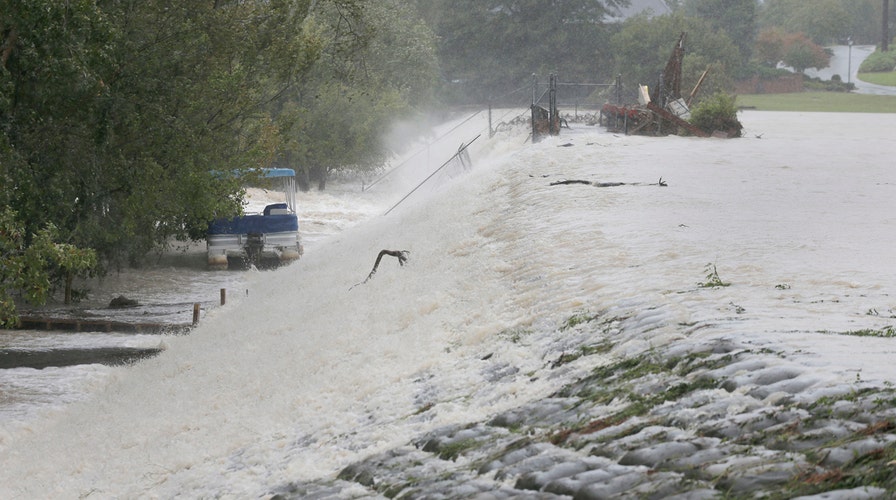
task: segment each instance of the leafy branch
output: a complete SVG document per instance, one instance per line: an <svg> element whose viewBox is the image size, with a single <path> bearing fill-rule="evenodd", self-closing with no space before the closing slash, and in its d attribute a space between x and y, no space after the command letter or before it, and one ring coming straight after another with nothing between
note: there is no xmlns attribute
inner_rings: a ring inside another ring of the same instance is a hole
<svg viewBox="0 0 896 500"><path fill-rule="evenodd" d="M713 288L730 286L731 282L724 282L720 277L717 270L716 265L712 263L708 263L704 268L704 272L706 273L706 281L697 283L700 288Z"/></svg>

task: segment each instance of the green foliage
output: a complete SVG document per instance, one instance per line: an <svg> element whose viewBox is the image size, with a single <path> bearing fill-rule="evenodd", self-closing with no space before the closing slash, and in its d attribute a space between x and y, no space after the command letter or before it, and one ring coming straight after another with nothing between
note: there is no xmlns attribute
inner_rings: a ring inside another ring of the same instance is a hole
<svg viewBox="0 0 896 500"><path fill-rule="evenodd" d="M6 206L0 213L0 328L15 326L18 320L17 309L13 293L19 293L23 299L32 304L39 305L44 303L52 291L54 284L64 280L69 298L72 276L86 275L93 271L97 264L96 254L93 250L79 248L69 244L56 242L57 232L55 226L49 225L29 238L22 224L18 222L15 211Z"/></svg>
<svg viewBox="0 0 896 500"><path fill-rule="evenodd" d="M808 68L824 68L829 65L830 55L821 47L807 39L797 36L787 44L783 54L782 60L785 64L794 68L797 72L801 73Z"/></svg>
<svg viewBox="0 0 896 500"><path fill-rule="evenodd" d="M8 43L0 79L1 100L0 127L10 147L0 159L5 168L4 198L18 211L30 234L52 221L64 239L80 246L95 248L105 259L117 263L134 260L146 252L171 240L203 237L207 222L218 215L234 215L240 208L241 189L235 180L213 173L262 165L272 157L278 134L264 110L265 104L306 69L317 56L316 43L301 30L305 1L183 3L169 0L145 2L4 2L3 33L16 33Z"/></svg>
<svg viewBox="0 0 896 500"><path fill-rule="evenodd" d="M760 10L760 23L762 29L777 27L788 33L805 33L814 43L822 45L838 41L849 35L853 17L849 14L856 11L847 4L856 0L814 0L810 2L803 0L766 0Z"/></svg>
<svg viewBox="0 0 896 500"><path fill-rule="evenodd" d="M710 133L717 131L725 131L732 137L740 137L742 133L742 126L737 117L737 108L735 96L724 93L717 93L703 100L691 110L691 117L689 121L694 125L703 130Z"/></svg>
<svg viewBox="0 0 896 500"><path fill-rule="evenodd" d="M438 450L438 456L443 460L454 461L466 451L475 448L479 443L475 438L469 438L450 442L446 444Z"/></svg>
<svg viewBox="0 0 896 500"><path fill-rule="evenodd" d="M609 82L614 78L608 41L614 27L603 22L610 9L624 2L616 0L598 2L589 0L557 0L549 2L532 0L418 0L421 11L439 39L438 52L445 80L445 93L457 101L482 103L496 100L516 104L526 101L533 74L539 75L542 83L552 71L564 82ZM514 92L524 86L527 92Z"/></svg>
<svg viewBox="0 0 896 500"><path fill-rule="evenodd" d="M891 50L886 52L876 51L869 55L862 63L859 68L859 72L866 72L870 73L875 72L889 72L896 71L896 50Z"/></svg>
<svg viewBox="0 0 896 500"><path fill-rule="evenodd" d="M730 283L722 281L719 275L715 264L709 262L705 267L704 271L706 272L706 281L698 283L698 286L702 288L713 288L730 286Z"/></svg>
<svg viewBox="0 0 896 500"><path fill-rule="evenodd" d="M246 171L285 157L290 165L332 169L381 163L387 152L378 140L388 119L429 97L436 73L431 35L403 1L365 2L358 0L274 0L263 2L180 2L173 0L122 2L0 0L0 201L16 210L27 234L35 234L50 223L57 227L61 241L96 250L106 264L136 263L147 251L167 246L174 240L203 239L209 219L238 214L244 193L237 176L222 176L219 172Z"/></svg>
<svg viewBox="0 0 896 500"><path fill-rule="evenodd" d="M797 72L801 72L808 68L822 68L827 67L831 56L822 48L802 33L789 33L779 28L775 27L761 32L757 38L754 54L757 60L768 67L775 67L779 62L783 62L787 65L793 67Z"/></svg>
<svg viewBox="0 0 896 500"><path fill-rule="evenodd" d="M675 14L652 18L637 16L626 21L620 32L613 36L611 46L614 54L618 73L622 74L623 82L630 82L630 89L637 83L655 85L668 60L674 45L683 31L687 34L682 72L681 89L690 89L694 87L705 70L710 70L701 88L701 95L708 95L722 91L730 91L733 87L733 70L741 66L740 51L726 34L716 31L710 23L702 19Z"/></svg>
<svg viewBox="0 0 896 500"><path fill-rule="evenodd" d="M889 338L896 337L896 327L892 326L888 326L880 329L863 329L843 332L842 335L865 337L878 337Z"/></svg>
<svg viewBox="0 0 896 500"><path fill-rule="evenodd" d="M804 33L818 45L845 44L849 38L856 44L877 44L880 40L882 9L882 2L878 0L814 0L810 2L803 0L766 0L761 4L759 19L760 31L775 28L791 33ZM891 7L890 11L891 23L896 14Z"/></svg>
<svg viewBox="0 0 896 500"><path fill-rule="evenodd" d="M688 16L706 20L716 32L726 33L741 53L741 62L749 61L751 55L756 31L755 27L758 7L756 0L684 0L681 4L681 12Z"/></svg>
<svg viewBox="0 0 896 500"><path fill-rule="evenodd" d="M579 325L591 322L599 318L599 315L590 313L586 311L581 311L575 313L564 321L559 330L563 331L574 328Z"/></svg>
<svg viewBox="0 0 896 500"><path fill-rule="evenodd" d="M297 169L299 185L304 189L314 180L322 190L329 172L339 169L366 171L380 167L390 154L384 135L390 122L404 118L430 101L437 77L434 36L421 20L412 6L398 0L388 0L381 2L360 3L351 9L339 1L318 5L307 25L321 36L323 53L293 92L282 96L276 112L276 121L283 134L276 164Z"/></svg>
<svg viewBox="0 0 896 500"><path fill-rule="evenodd" d="M818 77L810 77L806 75L803 76L804 90L810 92L818 91L835 92L850 92L855 89L855 84L851 82L844 82L840 76L836 74L832 76L830 80L824 80Z"/></svg>

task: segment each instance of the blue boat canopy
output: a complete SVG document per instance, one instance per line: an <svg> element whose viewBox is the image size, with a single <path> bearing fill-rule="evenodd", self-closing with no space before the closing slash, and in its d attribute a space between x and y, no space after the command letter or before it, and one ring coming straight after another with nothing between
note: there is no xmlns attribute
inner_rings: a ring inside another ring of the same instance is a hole
<svg viewBox="0 0 896 500"><path fill-rule="evenodd" d="M262 169L264 177L268 178L287 177L295 177L295 171L290 168L266 168Z"/></svg>
<svg viewBox="0 0 896 500"><path fill-rule="evenodd" d="M231 174L233 176L238 177L247 172L257 171L261 173L261 177L268 178L284 178L295 177L295 173L294 169L288 168L260 168L256 169L250 169L241 171L239 170L233 170ZM212 174L217 177L222 177L226 175L226 173L218 171L212 171Z"/></svg>

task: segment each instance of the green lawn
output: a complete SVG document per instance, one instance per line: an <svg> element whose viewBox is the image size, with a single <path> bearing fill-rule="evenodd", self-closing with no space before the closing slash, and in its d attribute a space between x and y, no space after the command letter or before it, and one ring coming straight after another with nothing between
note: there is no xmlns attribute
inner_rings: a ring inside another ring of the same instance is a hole
<svg viewBox="0 0 896 500"><path fill-rule="evenodd" d="M896 86L896 71L891 72L858 73L859 80L873 84L889 86Z"/></svg>
<svg viewBox="0 0 896 500"><path fill-rule="evenodd" d="M806 111L829 112L863 112L896 113L896 96L886 96L833 92L804 92L800 93L778 94L749 94L737 96L737 105L744 108L771 111Z"/></svg>

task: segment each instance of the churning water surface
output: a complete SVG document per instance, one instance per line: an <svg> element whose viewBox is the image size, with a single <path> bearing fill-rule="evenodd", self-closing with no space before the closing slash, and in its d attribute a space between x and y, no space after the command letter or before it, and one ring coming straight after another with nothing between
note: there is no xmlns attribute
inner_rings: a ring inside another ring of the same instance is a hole
<svg viewBox="0 0 896 500"><path fill-rule="evenodd" d="M379 215L407 186L370 203L355 226L332 234L309 246L302 261L277 271L240 274L238 301L208 310L199 326L187 336L164 337L164 353L129 367L104 367L71 379L83 392L82 400L48 410L22 424L0 428L0 497L259 496L291 481L334 476L341 467L364 456L398 446L435 427L478 420L547 395L588 368L574 363L550 371L548 353L560 353L568 340L557 325L581 312L631 316L632 332L613 348L617 355L633 354L669 342L688 342L700 336L729 336L779 348L795 342L831 375L854 374L851 362L864 364L863 379L888 378L890 346L864 352L858 338L853 346L863 359L846 359L820 349L829 340L817 332L884 327L896 308L896 271L890 259L896 238L891 164L896 148L887 132L896 125L893 115L819 114L744 112L747 137L738 140L626 137L580 124L534 146L520 133L507 133L475 143L473 170L420 193L385 217ZM406 267L387 259L369 282L361 286L381 248L411 252ZM732 285L708 294L698 288L708 262ZM561 179L622 184L612 188L552 183ZM698 333L681 326L705 324Z"/></svg>

